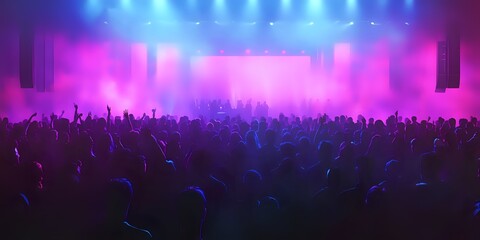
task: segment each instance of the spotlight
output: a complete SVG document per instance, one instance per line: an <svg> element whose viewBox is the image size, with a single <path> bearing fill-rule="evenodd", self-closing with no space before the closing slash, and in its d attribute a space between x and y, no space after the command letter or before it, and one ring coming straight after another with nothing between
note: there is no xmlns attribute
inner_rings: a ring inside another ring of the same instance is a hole
<svg viewBox="0 0 480 240"><path fill-rule="evenodd" d="M376 25L375 22L371 21L373 22L370 22L371 25Z"/></svg>
<svg viewBox="0 0 480 240"><path fill-rule="evenodd" d="M151 25L152 23L153 22L149 21L145 24L147 25Z"/></svg>
<svg viewBox="0 0 480 240"><path fill-rule="evenodd" d="M286 50L282 50L281 53L284 55L287 53Z"/></svg>
<svg viewBox="0 0 480 240"><path fill-rule="evenodd" d="M196 50L197 55L198 54L201 54L201 50Z"/></svg>
<svg viewBox="0 0 480 240"><path fill-rule="evenodd" d="M305 54L305 50L302 50L301 53L302 55Z"/></svg>
<svg viewBox="0 0 480 240"><path fill-rule="evenodd" d="M224 54L226 52L224 50L220 50L219 52L220 54Z"/></svg>
<svg viewBox="0 0 480 240"><path fill-rule="evenodd" d="M405 22L405 25L409 26L411 24L409 22Z"/></svg>
<svg viewBox="0 0 480 240"><path fill-rule="evenodd" d="M256 25L258 23L256 22L252 22L252 25Z"/></svg>
<svg viewBox="0 0 480 240"><path fill-rule="evenodd" d="M194 24L199 25L200 25L200 22L197 22Z"/></svg>
<svg viewBox="0 0 480 240"><path fill-rule="evenodd" d="M313 21L308 24L311 26L315 24L315 23Z"/></svg>
<svg viewBox="0 0 480 240"><path fill-rule="evenodd" d="M110 23L107 21L102 22L107 25Z"/></svg>
<svg viewBox="0 0 480 240"><path fill-rule="evenodd" d="M264 51L265 54L269 54L269 51L267 50Z"/></svg>
<svg viewBox="0 0 480 240"><path fill-rule="evenodd" d="M355 24L352 20L349 24L350 25L354 25Z"/></svg>
<svg viewBox="0 0 480 240"><path fill-rule="evenodd" d="M275 23L274 22L270 22L269 24L270 26L274 26Z"/></svg>
<svg viewBox="0 0 480 240"><path fill-rule="evenodd" d="M246 49L245 52L246 55L250 55L251 54L251 50L250 49Z"/></svg>

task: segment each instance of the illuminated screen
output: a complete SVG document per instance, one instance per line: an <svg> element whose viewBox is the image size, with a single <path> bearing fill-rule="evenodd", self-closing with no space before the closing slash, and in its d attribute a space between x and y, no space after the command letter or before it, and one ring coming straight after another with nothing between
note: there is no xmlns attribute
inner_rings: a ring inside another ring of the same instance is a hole
<svg viewBox="0 0 480 240"><path fill-rule="evenodd" d="M195 98L208 100L219 99L225 100L229 99L233 105L239 100L243 101L252 100L252 104L259 102L266 102L270 105L279 110L281 109L285 111L290 110L294 107L307 96L306 89L310 84L310 76L311 60L309 56L200 56L202 57L191 57L191 70L192 78L190 86Z"/></svg>

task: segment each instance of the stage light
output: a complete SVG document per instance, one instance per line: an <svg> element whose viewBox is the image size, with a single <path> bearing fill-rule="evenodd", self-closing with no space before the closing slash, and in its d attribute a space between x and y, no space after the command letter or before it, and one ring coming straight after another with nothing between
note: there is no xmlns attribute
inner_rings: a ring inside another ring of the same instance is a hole
<svg viewBox="0 0 480 240"><path fill-rule="evenodd" d="M415 0L405 0L405 6L408 8L413 8Z"/></svg>
<svg viewBox="0 0 480 240"><path fill-rule="evenodd" d="M102 22L106 25L108 25L110 23L107 21Z"/></svg>
<svg viewBox="0 0 480 240"><path fill-rule="evenodd" d="M385 8L387 6L388 2L388 0L379 0L379 5L383 8Z"/></svg>
<svg viewBox="0 0 480 240"><path fill-rule="evenodd" d="M219 52L220 54L224 54L226 52L224 50L220 50Z"/></svg>
<svg viewBox="0 0 480 240"><path fill-rule="evenodd" d="M152 23L153 22L150 21L146 22L146 25L151 25Z"/></svg>
<svg viewBox="0 0 480 240"><path fill-rule="evenodd" d="M270 22L269 24L270 26L274 26L274 22Z"/></svg>
<svg viewBox="0 0 480 240"><path fill-rule="evenodd" d="M309 0L309 2L308 7L313 10L319 10L319 8L320 8L322 4L322 0Z"/></svg>
<svg viewBox="0 0 480 240"><path fill-rule="evenodd" d="M285 55L287 53L286 50L282 50L281 53L281 54Z"/></svg>
<svg viewBox="0 0 480 240"><path fill-rule="evenodd" d="M371 21L373 22L370 22L371 25L376 25L375 22Z"/></svg>
<svg viewBox="0 0 480 240"><path fill-rule="evenodd" d="M357 6L357 0L347 0L347 13L351 16L356 15L358 7Z"/></svg>
<svg viewBox="0 0 480 240"><path fill-rule="evenodd" d="M350 22L349 23L350 26L356 24L352 21Z"/></svg>
<svg viewBox="0 0 480 240"><path fill-rule="evenodd" d="M87 20L94 20L102 14L103 8L101 2L100 4L100 0L88 0L86 3L85 8L86 12L85 13Z"/></svg>
<svg viewBox="0 0 480 240"><path fill-rule="evenodd" d="M131 6L131 0L121 0L121 6L124 8L130 8Z"/></svg>
<svg viewBox="0 0 480 240"><path fill-rule="evenodd" d="M355 9L357 6L357 0L347 0L347 8L351 9Z"/></svg>
<svg viewBox="0 0 480 240"><path fill-rule="evenodd" d="M154 0L153 3L153 7L157 10L165 8L167 4L166 0Z"/></svg>
<svg viewBox="0 0 480 240"><path fill-rule="evenodd" d="M241 19L245 20L245 21L257 19L260 15L260 11L259 0L248 0L245 5L243 9L243 11ZM255 25L256 23L252 24Z"/></svg>
<svg viewBox="0 0 480 240"><path fill-rule="evenodd" d="M172 21L172 20L177 18L177 12L175 8L175 6L171 5L170 1L166 0L153 0L152 7L154 13L153 17L154 16L158 19L164 21Z"/></svg>
<svg viewBox="0 0 480 240"><path fill-rule="evenodd" d="M281 2L281 6L280 10L282 15L288 15L288 14L291 10L291 0L282 0Z"/></svg>
<svg viewBox="0 0 480 240"><path fill-rule="evenodd" d="M227 0L215 0L212 6L213 10L212 8L213 15L216 19L217 18L225 20L228 16L227 15L228 10L225 1Z"/></svg>
<svg viewBox="0 0 480 240"><path fill-rule="evenodd" d="M281 2L282 6L289 7L290 7L291 3L291 0L282 0Z"/></svg>
<svg viewBox="0 0 480 240"><path fill-rule="evenodd" d="M222 8L225 4L225 0L215 0L214 3L214 5L218 6L222 6Z"/></svg>
<svg viewBox="0 0 480 240"><path fill-rule="evenodd" d="M202 51L200 50L196 50L196 52L197 54L201 54Z"/></svg>
<svg viewBox="0 0 480 240"><path fill-rule="evenodd" d="M309 25L311 26L315 24L314 22L310 22Z"/></svg>
<svg viewBox="0 0 480 240"><path fill-rule="evenodd" d="M409 26L411 24L409 22L405 22L405 25Z"/></svg>
<svg viewBox="0 0 480 240"><path fill-rule="evenodd" d="M197 1L195 0L188 0L188 2L187 3L189 8L194 9L195 6Z"/></svg>
<svg viewBox="0 0 480 240"><path fill-rule="evenodd" d="M199 25L200 25L200 22L197 22L194 24Z"/></svg>
<svg viewBox="0 0 480 240"><path fill-rule="evenodd" d="M250 49L246 49L245 52L246 55L250 55L251 54L251 50Z"/></svg>
<svg viewBox="0 0 480 240"><path fill-rule="evenodd" d="M302 49L301 54L305 54L305 50L303 50Z"/></svg>
<svg viewBox="0 0 480 240"><path fill-rule="evenodd" d="M264 50L265 55L266 54L269 54L269 51L268 50Z"/></svg>
<svg viewBox="0 0 480 240"><path fill-rule="evenodd" d="M306 10L306 17L311 18L317 18L320 16L324 15L323 12L322 0L309 0L305 6L306 7L305 12Z"/></svg>

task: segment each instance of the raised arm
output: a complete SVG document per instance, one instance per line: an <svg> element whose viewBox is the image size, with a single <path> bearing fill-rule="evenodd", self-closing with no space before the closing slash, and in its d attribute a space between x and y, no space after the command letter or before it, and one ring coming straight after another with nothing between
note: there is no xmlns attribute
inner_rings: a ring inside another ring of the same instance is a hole
<svg viewBox="0 0 480 240"><path fill-rule="evenodd" d="M27 122L27 125L29 125L34 117L37 116L37 113L33 113L29 118Z"/></svg>
<svg viewBox="0 0 480 240"><path fill-rule="evenodd" d="M152 118L155 119L156 111L156 109L152 109Z"/></svg>
<svg viewBox="0 0 480 240"><path fill-rule="evenodd" d="M52 111L52 114L50 116L50 123L49 123L52 130L54 126L55 115Z"/></svg>
<svg viewBox="0 0 480 240"><path fill-rule="evenodd" d="M81 113L77 115L78 120L79 120L81 125L83 125L84 122L82 118L83 117L83 113Z"/></svg>
<svg viewBox="0 0 480 240"><path fill-rule="evenodd" d="M129 130L128 128L129 131L133 130L133 127L131 122L130 119L129 115L128 110L124 110L124 118L127 122L128 126Z"/></svg>
<svg viewBox="0 0 480 240"><path fill-rule="evenodd" d="M107 131L110 132L111 124L111 108L108 104L107 106Z"/></svg>
<svg viewBox="0 0 480 240"><path fill-rule="evenodd" d="M79 118L78 111L78 105L74 103L74 114L73 123L76 125Z"/></svg>
<svg viewBox="0 0 480 240"><path fill-rule="evenodd" d="M24 134L26 135L30 126L32 120L36 115L37 117L37 113L33 113L29 118L26 123L25 130Z"/></svg>

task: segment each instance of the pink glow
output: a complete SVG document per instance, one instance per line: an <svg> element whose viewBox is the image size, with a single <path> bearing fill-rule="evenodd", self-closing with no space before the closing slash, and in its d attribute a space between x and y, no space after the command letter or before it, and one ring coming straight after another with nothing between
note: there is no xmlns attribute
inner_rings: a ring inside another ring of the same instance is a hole
<svg viewBox="0 0 480 240"><path fill-rule="evenodd" d="M137 43L133 43L131 47L131 72L132 78L139 82L144 83L147 79L147 48L146 44Z"/></svg>
<svg viewBox="0 0 480 240"><path fill-rule="evenodd" d="M476 98L480 92L480 70L476 67L478 62L476 41L463 42L462 49L461 89L449 89L443 94L435 93L436 57L436 38L419 36L400 46L402 54L397 63L402 72L399 89L391 89L389 76L392 41L386 38L370 43L348 42L335 44L333 58L329 61L324 53L320 53L317 61L313 64L309 56L188 56L175 44L161 44L157 46L156 75L148 76L147 48L145 44L120 41L98 41L83 39L72 40L58 35L55 39L55 68L54 92L40 93L32 89L19 89L18 75L2 77L0 92L0 115L19 120L34 112L49 114L53 111L60 113L63 109L68 117L73 116L73 103L78 103L82 112L92 112L102 116L106 111L106 104L112 106L114 115L120 115L125 108L138 116L156 107L160 113L173 114L188 114L191 102L196 99L230 99L234 106L237 100L267 101L274 116L280 112L315 115L319 112L355 115L361 113L368 116L385 117L398 109L403 116L416 115L423 118L440 116L467 117L478 115L479 103ZM334 62L328 66L327 61ZM309 102L309 108L304 105Z"/></svg>
<svg viewBox="0 0 480 240"><path fill-rule="evenodd" d="M236 56L219 57L217 56L211 56L207 57L193 57L191 61L192 73L194 77L190 86L196 99L230 99L235 106L236 101L252 99L254 104L258 101L265 101L271 105L274 113L291 110L296 111L295 107L300 106L301 101L305 99L304 92L304 88L309 84L310 61L310 57L296 56L287 57L265 56L250 56L246 57Z"/></svg>

